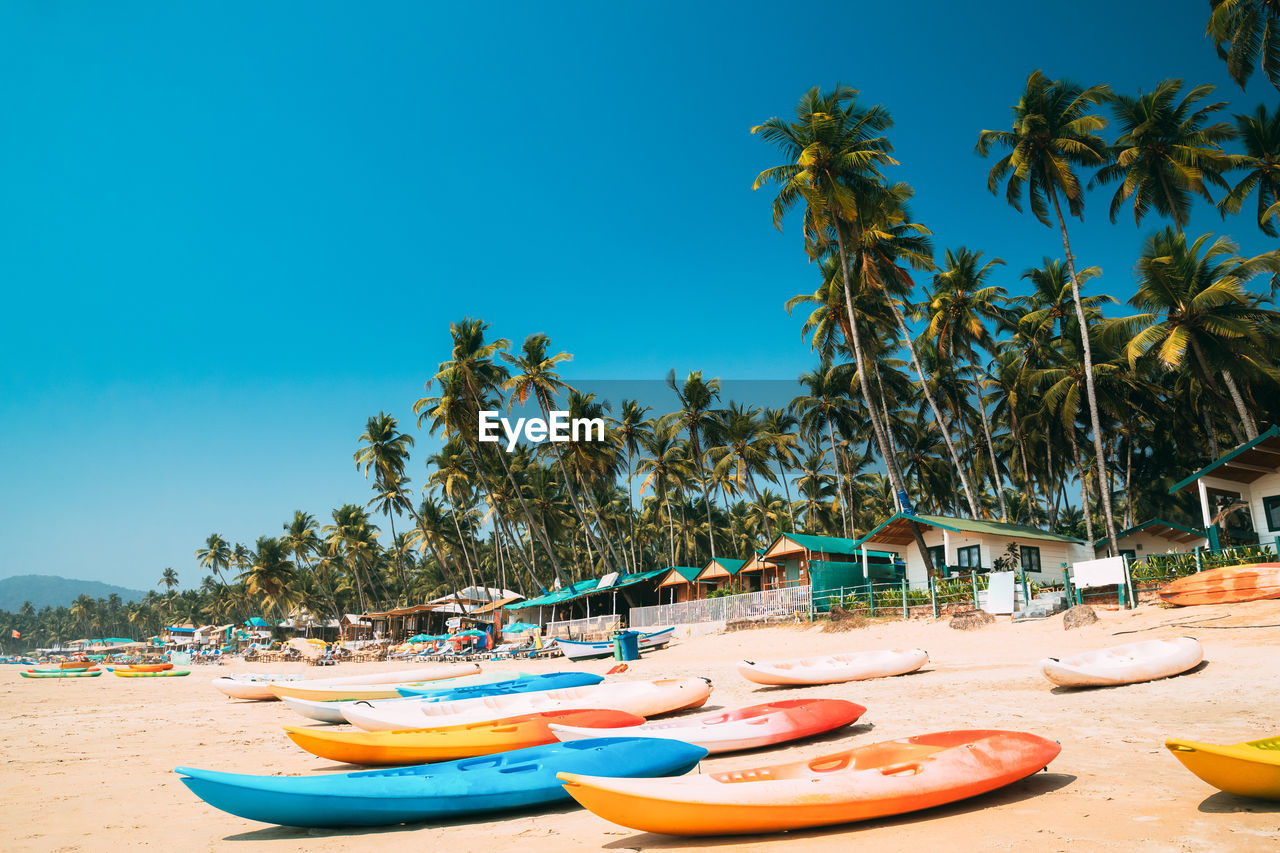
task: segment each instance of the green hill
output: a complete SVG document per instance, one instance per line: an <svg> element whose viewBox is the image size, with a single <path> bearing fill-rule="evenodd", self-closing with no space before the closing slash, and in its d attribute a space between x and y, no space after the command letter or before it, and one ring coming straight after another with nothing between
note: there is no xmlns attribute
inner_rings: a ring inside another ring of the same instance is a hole
<svg viewBox="0 0 1280 853"><path fill-rule="evenodd" d="M69 579L57 576L37 575L24 575L0 579L0 610L16 612L25 601L30 601L37 611L45 606L68 606L82 593L95 599L105 598L114 593L126 601L142 599L146 592L94 581Z"/></svg>

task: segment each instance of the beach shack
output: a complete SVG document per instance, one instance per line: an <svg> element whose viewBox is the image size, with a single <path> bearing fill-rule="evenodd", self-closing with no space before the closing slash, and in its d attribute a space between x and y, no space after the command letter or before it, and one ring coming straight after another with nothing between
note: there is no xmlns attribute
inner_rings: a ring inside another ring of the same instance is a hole
<svg viewBox="0 0 1280 853"><path fill-rule="evenodd" d="M194 644L195 640L196 626L189 623L185 623L178 625L165 627L162 632L162 640L164 644L182 646Z"/></svg>
<svg viewBox="0 0 1280 853"><path fill-rule="evenodd" d="M1198 495L1201 518L1211 549L1217 550L1225 543L1223 533L1229 528L1233 539L1260 544L1280 544L1280 424L1268 429L1256 438L1237 447L1171 487L1171 495L1194 489ZM1243 513L1230 511L1236 506L1247 510L1252 529L1244 525Z"/></svg>
<svg viewBox="0 0 1280 853"><path fill-rule="evenodd" d="M706 597L712 592L728 588L739 588L738 577L740 572L747 561L738 559L726 558L717 558L711 560L700 570L695 579L696 584L700 587L699 598Z"/></svg>
<svg viewBox="0 0 1280 853"><path fill-rule="evenodd" d="M697 578L703 569L697 567L677 566L667 567L657 586L659 593L660 603L667 604L688 602L700 598Z"/></svg>
<svg viewBox="0 0 1280 853"><path fill-rule="evenodd" d="M601 578L587 579L531 599L517 601L502 608L508 619L543 626L551 622L565 622L626 614L630 608L657 605L659 601L658 578L668 572L666 568L630 574L610 573Z"/></svg>
<svg viewBox="0 0 1280 853"><path fill-rule="evenodd" d="M1204 530L1158 519L1152 519L1117 533L1117 541L1121 555L1127 557L1132 561L1154 554L1181 553L1209 547L1209 540ZM1110 556L1110 540L1104 536L1094 542L1095 556L1100 559Z"/></svg>
<svg viewBox="0 0 1280 853"><path fill-rule="evenodd" d="M865 584L869 576L875 583L900 577L894 555L863 553L858 540L827 536L787 533L778 536L755 560L760 565L764 590L800 585L811 585L816 591Z"/></svg>
<svg viewBox="0 0 1280 853"><path fill-rule="evenodd" d="M891 553L905 564L905 578L916 587L927 583L924 561L918 550L911 525L918 524L937 574L942 576L967 574L971 571L990 572L1013 544L1017 547L1017 564L1033 580L1053 582L1061 579L1063 568L1076 562L1095 559L1094 549L1084 541L1025 525L994 521L930 515L897 513L857 541L857 551Z"/></svg>

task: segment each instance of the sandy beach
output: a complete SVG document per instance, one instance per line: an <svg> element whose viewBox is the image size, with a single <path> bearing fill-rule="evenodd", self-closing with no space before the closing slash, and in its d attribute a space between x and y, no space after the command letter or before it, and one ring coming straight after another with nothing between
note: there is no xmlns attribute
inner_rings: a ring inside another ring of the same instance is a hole
<svg viewBox="0 0 1280 853"><path fill-rule="evenodd" d="M848 729L801 744L708 758L702 770L721 770L818 756L850 746L949 728L1022 729L1061 741L1063 752L1046 772L979 799L893 819L789 834L696 840L662 837L615 826L572 804L491 819L371 830L305 830L252 823L206 806L183 786L171 769L185 765L239 772L289 775L350 770L302 752L285 737L280 726L303 722L282 704L228 701L209 684L209 678L231 671L267 671L265 665L204 666L182 679L23 680L14 666L2 672L0 742L4 765L0 807L7 851L100 850L129 845L158 850L324 851L385 849L391 844L422 850L474 851L653 850L836 850L854 843L871 850L944 849L1131 850L1205 851L1269 849L1280 841L1280 805L1221 794L1186 772L1162 745L1166 735L1231 743L1277 733L1275 684L1280 676L1280 601L1176 610L1147 605L1134 612L1101 612L1098 624L1064 632L1060 616L1034 623L999 623L968 633L951 629L945 621L882 622L840 634L805 624L695 637L636 661L622 679L694 675L710 677L715 687L706 709L741 706L784 695L845 697L869 708L863 719ZM1034 666L1036 660L1138 639L1195 635L1205 646L1206 664L1182 677L1106 690L1072 691L1052 688ZM819 688L769 689L750 684L737 675L734 663L743 658L763 660L809 653L906 646L927 648L933 661L915 675ZM489 668L535 672L573 668L558 658L531 664L493 663ZM386 662L308 671L316 677L404 665ZM595 661L581 667L603 673L613 661ZM308 670L297 663L270 670Z"/></svg>

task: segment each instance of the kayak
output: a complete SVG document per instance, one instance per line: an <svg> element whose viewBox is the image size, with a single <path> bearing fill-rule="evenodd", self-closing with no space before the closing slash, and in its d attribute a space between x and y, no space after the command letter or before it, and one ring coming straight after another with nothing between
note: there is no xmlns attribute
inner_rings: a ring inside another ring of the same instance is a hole
<svg viewBox="0 0 1280 853"><path fill-rule="evenodd" d="M184 677L190 674L191 670L175 670L157 671L133 671L117 670L113 673L120 677L133 678L156 677Z"/></svg>
<svg viewBox="0 0 1280 853"><path fill-rule="evenodd" d="M320 679L306 679L301 683L276 684L271 687L278 699L287 696L309 699L340 699L348 697L333 694L329 688L337 686L366 685L381 685L421 681L431 681L481 673L479 665L474 663L440 663L427 667L409 670L385 671L356 676L348 676ZM393 692L389 696L399 695ZM322 692L316 693L317 688Z"/></svg>
<svg viewBox="0 0 1280 853"><path fill-rule="evenodd" d="M311 697L310 701L332 702L400 698L400 688L417 687L427 689L442 689L485 684L527 677L525 673L509 672L489 672L431 680L415 680L364 685L339 685L315 687L308 685L289 685L305 689ZM287 701L289 696L278 697Z"/></svg>
<svg viewBox="0 0 1280 853"><path fill-rule="evenodd" d="M92 669L88 670L62 670L42 671L32 670L20 671L19 675L25 678L69 678L96 677L102 675L103 670L97 669Z"/></svg>
<svg viewBox="0 0 1280 853"><path fill-rule="evenodd" d="M564 772L559 775L571 796L600 817L633 829L671 835L721 835L772 832L866 820L928 808L982 794L1024 778L1046 767L1060 752L1060 744L1029 733L987 730L941 732L877 743L807 761L664 780L629 780Z"/></svg>
<svg viewBox="0 0 1280 853"><path fill-rule="evenodd" d="M273 681L303 680L304 676L293 674L264 674L242 673L213 678L211 682L219 691L230 698L260 701L273 701L277 699L270 686Z"/></svg>
<svg viewBox="0 0 1280 853"><path fill-rule="evenodd" d="M711 692L710 682L703 678L681 678L652 681L617 682L533 693L501 695L439 702L414 701L394 702L390 704L357 702L343 707L343 714L348 722L368 731L406 729L483 722L528 713L582 709L621 710L644 717L702 706Z"/></svg>
<svg viewBox="0 0 1280 853"><path fill-rule="evenodd" d="M91 662L65 662L58 664L40 665L32 667L31 671L38 672L82 671L97 667L97 663Z"/></svg>
<svg viewBox="0 0 1280 853"><path fill-rule="evenodd" d="M120 664L108 665L106 668L111 671L118 671L149 672L164 671L173 669L173 663L164 663L160 664Z"/></svg>
<svg viewBox="0 0 1280 853"><path fill-rule="evenodd" d="M1158 596L1167 603L1183 606L1253 601L1280 597L1280 563L1271 562L1218 568L1186 576L1171 582L1158 590Z"/></svg>
<svg viewBox="0 0 1280 853"><path fill-rule="evenodd" d="M642 717L620 711L576 710L522 715L482 723L407 730L368 732L335 732L316 728L285 727L288 736L303 749L322 758L353 764L374 765L402 765L454 760L555 743L557 739L548 726L554 723L592 727L590 731L605 733L623 727L634 728L645 721Z"/></svg>
<svg viewBox="0 0 1280 853"><path fill-rule="evenodd" d="M1083 653L1059 659L1047 658L1040 662L1041 673L1049 680L1058 686L1077 687L1111 686L1142 682L1173 676L1193 668L1203 660L1203 648L1194 638L1183 637L1174 639L1141 641Z"/></svg>
<svg viewBox="0 0 1280 853"><path fill-rule="evenodd" d="M566 672L534 676L526 675L501 681L493 680L480 684L430 690L423 690L421 694L413 696L397 696L391 699L314 701L287 697L283 700L288 707L307 718L330 724L343 724L348 722L343 711L357 702L365 702L371 707L384 708L406 703L436 702L495 695L514 694L597 684L603 681L603 676L588 673Z"/></svg>
<svg viewBox="0 0 1280 853"><path fill-rule="evenodd" d="M682 774L695 767L707 751L687 744L647 739L620 738L541 746L461 761L401 768L299 777L244 775L182 767L175 768L183 783L207 804L243 818L281 825L304 827L382 826L520 809L569 799L557 776L558 772L607 773L631 778Z"/></svg>
<svg viewBox="0 0 1280 853"><path fill-rule="evenodd" d="M613 656L614 644L612 640L591 642L557 639L556 644L566 658L573 660L580 660ZM657 631L642 633L637 639L639 652L661 648L670 643L674 635L674 626Z"/></svg>
<svg viewBox="0 0 1280 853"><path fill-rule="evenodd" d="M759 663L745 660L738 665L738 672L749 681L765 685L813 685L837 683L898 675L916 671L928 662L928 653L918 649L894 649L800 658L780 661Z"/></svg>
<svg viewBox="0 0 1280 853"><path fill-rule="evenodd" d="M1208 744L1178 739L1166 739L1166 746L1185 767L1202 780L1216 788L1235 795L1280 801L1280 737L1265 739L1227 745Z"/></svg>
<svg viewBox="0 0 1280 853"><path fill-rule="evenodd" d="M492 672L452 677L429 682L422 680L373 685L365 687L358 685L336 685L326 688L312 688L317 694L326 693L333 697L316 700L295 700L285 697L284 701L291 704L296 701L311 704L329 705L341 701L354 701L358 699L391 698L399 695L395 689L404 686L421 686L429 684L459 686L490 683L525 676L521 673ZM212 679L212 685L231 698L265 701L273 701L280 699L271 688L271 682L294 682L307 680L302 675L256 674L239 674ZM331 715L334 719L322 720L328 722L345 722L339 713Z"/></svg>
<svg viewBox="0 0 1280 853"><path fill-rule="evenodd" d="M798 699L761 704L737 709L663 721L648 722L624 728L598 728L591 724L558 722L551 723L550 730L560 741L619 736L649 737L679 740L705 748L712 754L749 749L805 738L851 724L865 713L866 707L841 699Z"/></svg>

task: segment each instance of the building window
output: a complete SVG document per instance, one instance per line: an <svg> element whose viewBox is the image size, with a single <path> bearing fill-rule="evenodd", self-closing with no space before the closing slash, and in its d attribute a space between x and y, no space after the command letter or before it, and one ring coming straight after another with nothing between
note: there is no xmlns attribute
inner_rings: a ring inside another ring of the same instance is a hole
<svg viewBox="0 0 1280 853"><path fill-rule="evenodd" d="M1042 571L1039 547L1027 546L1024 545L1019 548L1020 553L1022 570L1025 572L1034 572L1038 573Z"/></svg>
<svg viewBox="0 0 1280 853"><path fill-rule="evenodd" d="M934 568L938 571L944 570L946 566L945 549L943 546L933 546L926 549Z"/></svg>
<svg viewBox="0 0 1280 853"><path fill-rule="evenodd" d="M1120 549L1120 555L1123 557L1128 559L1131 563L1137 560L1135 549Z"/></svg>
<svg viewBox="0 0 1280 853"><path fill-rule="evenodd" d="M1267 522L1268 529L1272 531L1280 531L1280 496L1263 497L1264 516Z"/></svg>
<svg viewBox="0 0 1280 853"><path fill-rule="evenodd" d="M957 556L958 566L962 568L973 569L977 569L981 568L980 546L975 545L971 546L963 547L957 549Z"/></svg>

